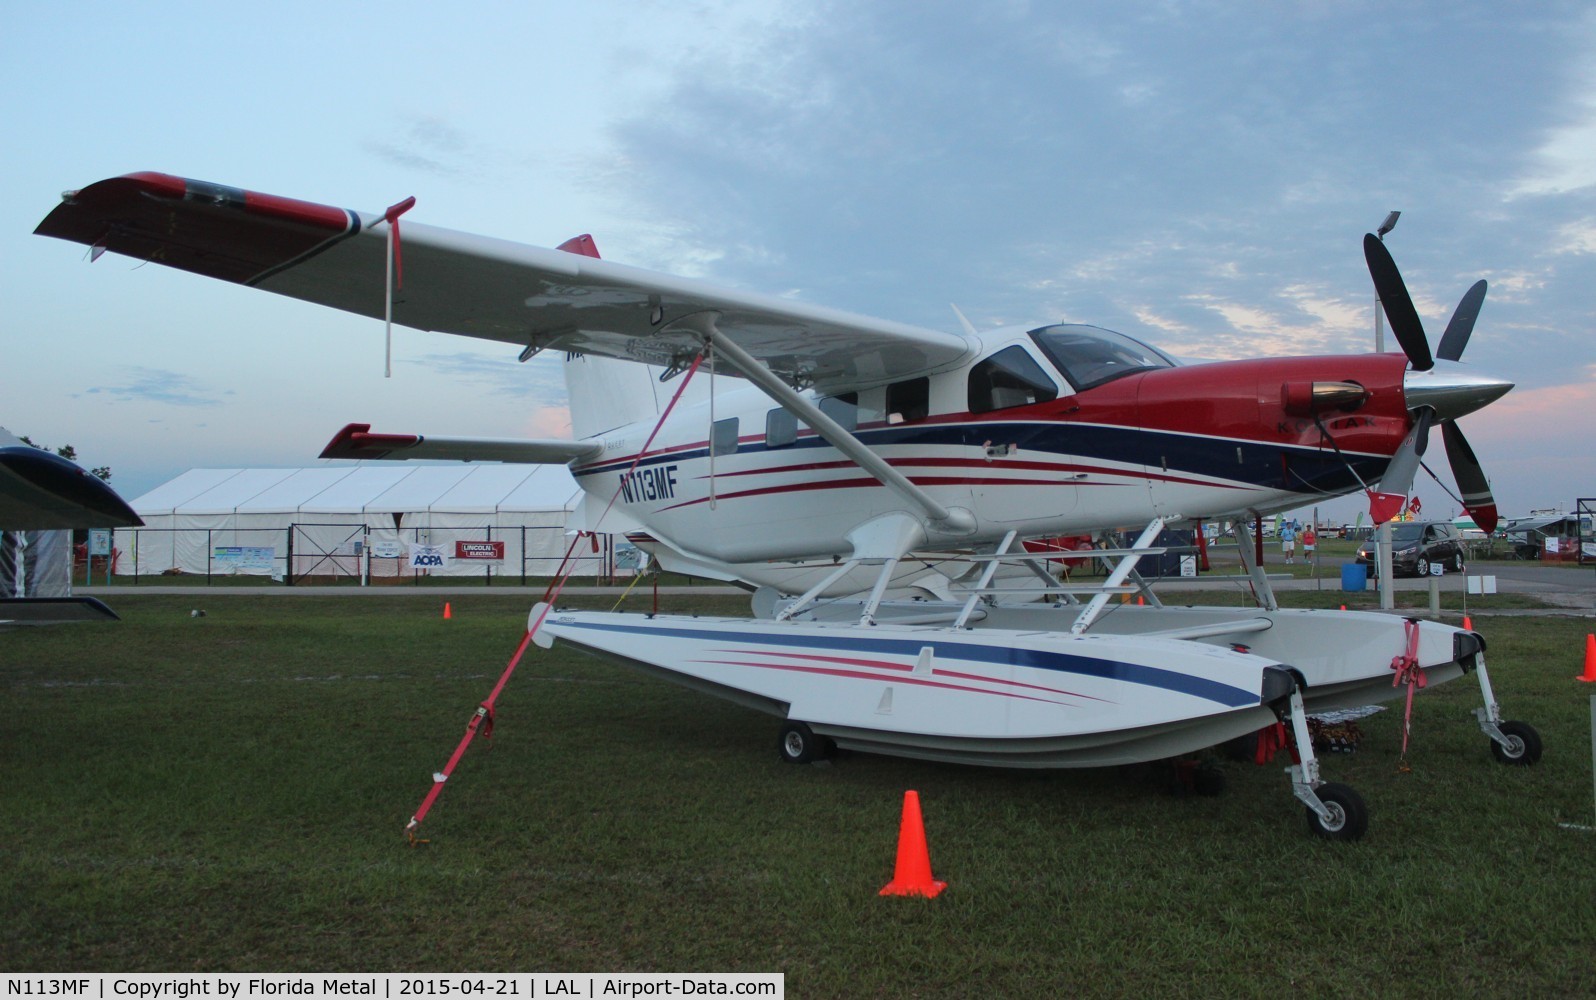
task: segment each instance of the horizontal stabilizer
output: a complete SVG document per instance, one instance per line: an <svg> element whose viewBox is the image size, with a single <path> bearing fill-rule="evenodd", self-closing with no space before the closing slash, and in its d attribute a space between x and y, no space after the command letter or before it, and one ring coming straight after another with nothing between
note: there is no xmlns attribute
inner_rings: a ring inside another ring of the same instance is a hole
<svg viewBox="0 0 1596 1000"><path fill-rule="evenodd" d="M512 439L460 438L399 434L372 433L369 424L351 423L340 430L318 456L325 459L482 461L527 464L563 464L596 457L603 452L602 445L593 442L547 439Z"/></svg>

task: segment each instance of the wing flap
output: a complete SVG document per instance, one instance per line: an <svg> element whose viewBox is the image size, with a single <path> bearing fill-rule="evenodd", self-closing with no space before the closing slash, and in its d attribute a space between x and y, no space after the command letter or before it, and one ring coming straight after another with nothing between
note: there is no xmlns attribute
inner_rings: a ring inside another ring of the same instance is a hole
<svg viewBox="0 0 1596 1000"><path fill-rule="evenodd" d="M789 380L835 385L876 384L954 366L970 355L973 343L961 335L901 324L639 269L587 255L585 246L562 250L534 247L405 221L402 226L403 286L394 294L393 321L413 328L490 339L526 348L566 350L655 364L667 363L699 349L692 333L668 331L671 323L696 313L715 312L718 327L753 356ZM67 194L35 232L373 317L385 314L387 234L379 216L154 173L142 173L106 180Z"/></svg>
<svg viewBox="0 0 1596 1000"><path fill-rule="evenodd" d="M602 445L589 442L547 439L509 439L457 438L404 434L372 433L369 424L351 423L340 430L318 456L327 459L483 461L528 464L562 464L595 458L603 452Z"/></svg>

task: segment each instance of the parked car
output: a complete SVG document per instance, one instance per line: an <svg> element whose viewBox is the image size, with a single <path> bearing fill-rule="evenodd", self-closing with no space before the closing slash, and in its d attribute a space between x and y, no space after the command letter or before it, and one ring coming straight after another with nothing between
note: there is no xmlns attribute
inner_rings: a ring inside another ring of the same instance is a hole
<svg viewBox="0 0 1596 1000"><path fill-rule="evenodd" d="M1411 521L1392 524L1392 564L1394 576L1425 576L1431 574L1433 566L1439 565L1448 573L1461 572L1465 569L1464 550L1458 530L1450 521ZM1378 536L1377 532L1358 549L1356 562L1367 566L1370 577L1378 576L1378 561L1375 554Z"/></svg>

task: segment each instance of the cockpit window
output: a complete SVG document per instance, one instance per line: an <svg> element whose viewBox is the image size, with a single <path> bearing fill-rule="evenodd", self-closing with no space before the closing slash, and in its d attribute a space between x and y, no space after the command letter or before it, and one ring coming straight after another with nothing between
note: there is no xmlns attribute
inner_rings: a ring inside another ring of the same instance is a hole
<svg viewBox="0 0 1596 1000"><path fill-rule="evenodd" d="M1031 331L1030 335L1053 363L1079 392L1135 372L1151 369L1174 367L1173 361L1152 348L1122 334L1089 325L1060 324Z"/></svg>

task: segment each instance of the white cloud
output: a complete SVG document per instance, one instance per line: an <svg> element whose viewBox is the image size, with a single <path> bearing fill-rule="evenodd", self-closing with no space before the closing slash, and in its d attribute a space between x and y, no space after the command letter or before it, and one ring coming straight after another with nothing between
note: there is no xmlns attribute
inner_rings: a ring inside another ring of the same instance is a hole
<svg viewBox="0 0 1596 1000"><path fill-rule="evenodd" d="M1563 225L1558 228L1556 239L1548 246L1551 252L1557 254L1578 253L1583 254L1596 253L1596 219L1588 216Z"/></svg>
<svg viewBox="0 0 1596 1000"><path fill-rule="evenodd" d="M1554 130L1532 157L1533 164L1528 175L1521 178L1508 193L1510 197L1563 194L1596 185L1596 94L1581 101L1580 119Z"/></svg>
<svg viewBox="0 0 1596 1000"><path fill-rule="evenodd" d="M1542 143L1533 153L1528 171L1516 181L1509 191L1509 198L1528 196L1564 194L1596 185L1596 14L1590 14L1572 30L1583 37L1585 54L1579 62L1566 99L1569 105L1564 121L1547 132Z"/></svg>

